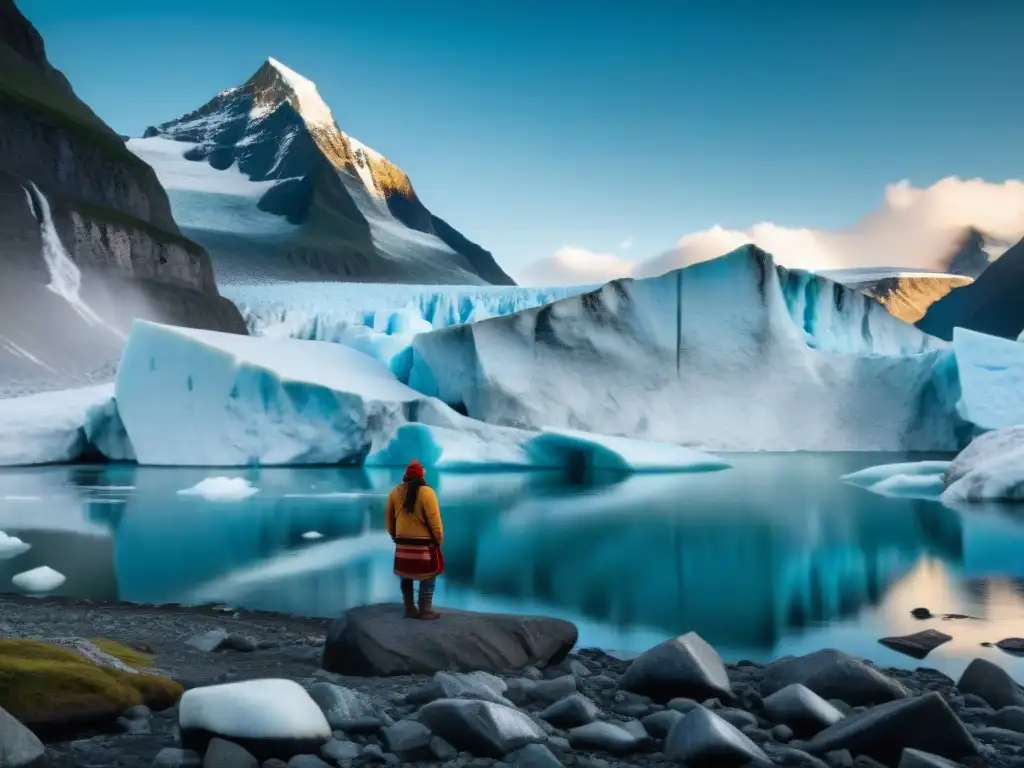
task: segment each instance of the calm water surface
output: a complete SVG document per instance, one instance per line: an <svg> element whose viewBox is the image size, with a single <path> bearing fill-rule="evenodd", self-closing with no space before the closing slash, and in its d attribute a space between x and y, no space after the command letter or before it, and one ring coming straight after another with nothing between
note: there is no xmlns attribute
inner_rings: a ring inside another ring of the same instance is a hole
<svg viewBox="0 0 1024 768"><path fill-rule="evenodd" d="M751 454L734 456L735 469L709 474L602 477L589 486L572 486L553 473L442 475L428 478L439 491L445 517L447 574L438 583L438 603L468 609L540 613L568 618L580 626L581 644L635 652L683 631L696 630L730 660L761 660L833 646L884 665L937 667L955 676L974 656L984 656L1024 675L1024 661L979 644L1024 634L1024 506L955 510L929 500L881 497L838 481L843 473L904 457L873 454ZM12 575L46 564L69 577L57 594L145 602L222 602L235 606L332 617L350 606L399 599L397 579L391 574L392 543L383 528L384 495L400 477L388 470L334 469L211 470L107 465L0 470L0 529L30 542L32 550L0 563L0 590L13 590ZM955 637L920 663L878 645L877 638L935 627ZM216 502L177 494L209 476L243 476L261 490L244 501ZM918 622L908 614L916 606L977 619ZM324 535L315 541L302 538L310 530Z"/></svg>

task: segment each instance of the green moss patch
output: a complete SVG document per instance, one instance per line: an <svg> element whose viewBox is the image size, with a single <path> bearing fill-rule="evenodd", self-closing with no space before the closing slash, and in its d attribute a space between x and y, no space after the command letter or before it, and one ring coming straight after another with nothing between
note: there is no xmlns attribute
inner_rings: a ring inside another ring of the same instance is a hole
<svg viewBox="0 0 1024 768"><path fill-rule="evenodd" d="M174 704L184 691L179 684L165 677L146 673L127 673L93 664L74 651L36 640L18 639L0 639L0 706L30 728L61 730L109 721L131 706L145 704L154 709L163 709ZM138 653L112 641L94 640L94 644L129 664Z"/></svg>
<svg viewBox="0 0 1024 768"><path fill-rule="evenodd" d="M154 661L152 656L107 638L89 638L90 642L102 651L118 659L129 666L140 670L152 667Z"/></svg>

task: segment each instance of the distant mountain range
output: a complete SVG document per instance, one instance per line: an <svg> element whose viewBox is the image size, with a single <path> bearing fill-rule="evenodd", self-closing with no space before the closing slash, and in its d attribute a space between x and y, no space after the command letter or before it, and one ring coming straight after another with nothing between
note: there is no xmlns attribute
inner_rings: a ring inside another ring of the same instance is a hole
<svg viewBox="0 0 1024 768"><path fill-rule="evenodd" d="M424 207L406 174L381 155L342 131L313 83L271 57L243 85L221 92L201 107L178 118L147 129L143 138L128 140L127 147L152 166L170 194L174 214L183 231L211 251L218 280L232 282L275 280L331 280L436 284L514 284L488 251L473 243Z"/></svg>

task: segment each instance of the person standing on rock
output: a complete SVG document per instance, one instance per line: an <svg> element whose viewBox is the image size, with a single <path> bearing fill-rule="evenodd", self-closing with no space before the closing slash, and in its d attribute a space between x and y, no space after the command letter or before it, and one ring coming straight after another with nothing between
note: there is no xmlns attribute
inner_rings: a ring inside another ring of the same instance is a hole
<svg viewBox="0 0 1024 768"><path fill-rule="evenodd" d="M388 532L395 543L394 573L399 576L406 617L432 621L441 617L432 608L436 579L445 569L441 548L443 541L443 528L438 499L433 489L425 484L423 465L414 459L406 468L402 482L391 491L386 502L386 524ZM414 598L414 581L420 581L418 607Z"/></svg>

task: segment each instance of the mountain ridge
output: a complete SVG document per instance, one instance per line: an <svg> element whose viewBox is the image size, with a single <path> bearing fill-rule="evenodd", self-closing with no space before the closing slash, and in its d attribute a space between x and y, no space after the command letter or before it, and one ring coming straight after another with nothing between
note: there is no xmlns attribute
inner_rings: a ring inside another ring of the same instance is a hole
<svg viewBox="0 0 1024 768"><path fill-rule="evenodd" d="M358 281L515 284L489 253L432 213L419 199L407 174L378 152L341 130L314 83L270 57L242 85L224 90L198 108L172 120L148 127L140 140L129 141L128 147L153 164L159 176L162 170L150 140L170 140L184 144L181 157L188 162L205 162L216 171L227 172L234 168L251 182L274 182L268 189L251 190L257 211L282 218L297 230L284 233L275 248L264 242L264 256L250 259L252 240L245 232L230 232L230 223L198 222L185 201L174 209L183 226L212 251L229 281L248 271L248 279L261 277L292 279L344 279ZM164 168L164 175L185 172Z"/></svg>

